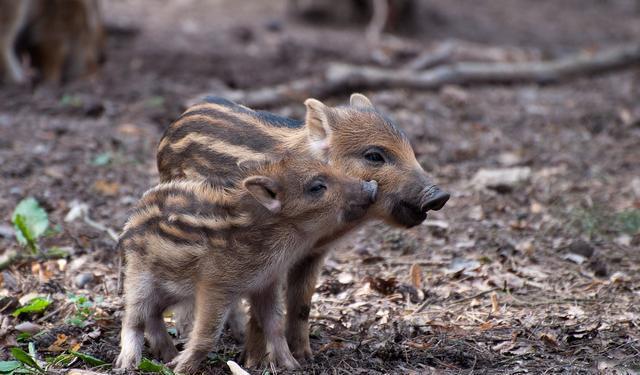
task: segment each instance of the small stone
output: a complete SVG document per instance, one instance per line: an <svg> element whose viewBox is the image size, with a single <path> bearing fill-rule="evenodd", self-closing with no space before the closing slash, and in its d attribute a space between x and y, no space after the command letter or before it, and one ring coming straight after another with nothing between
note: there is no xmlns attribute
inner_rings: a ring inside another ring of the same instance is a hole
<svg viewBox="0 0 640 375"><path fill-rule="evenodd" d="M462 87L454 85L445 85L440 92L440 93L444 101L452 105L463 105L467 103L469 98L468 94Z"/></svg>
<svg viewBox="0 0 640 375"><path fill-rule="evenodd" d="M13 227L12 227L8 225L0 225L0 237L9 238L13 238L15 232L14 231Z"/></svg>
<svg viewBox="0 0 640 375"><path fill-rule="evenodd" d="M600 278L604 278L608 276L608 272L606 263L600 260L596 259L595 259L589 263L589 268L593 271L595 276Z"/></svg>
<svg viewBox="0 0 640 375"><path fill-rule="evenodd" d="M41 331L42 327L36 324L29 322L23 322L15 326L16 331L24 332L32 334L35 334Z"/></svg>
<svg viewBox="0 0 640 375"><path fill-rule="evenodd" d="M482 220L486 217L485 216L482 206L479 205L472 207L469 212L468 217L473 220L478 221Z"/></svg>
<svg viewBox="0 0 640 375"><path fill-rule="evenodd" d="M471 180L471 183L478 188L486 188L494 190L500 193L508 193L514 190L518 186L529 180L531 176L531 169L528 167L512 167L514 168L491 169L480 169Z"/></svg>
<svg viewBox="0 0 640 375"><path fill-rule="evenodd" d="M18 286L18 282L11 272L7 271L3 271L2 274L2 282L3 280L2 286L7 289L14 291L15 291L19 290Z"/></svg>
<svg viewBox="0 0 640 375"><path fill-rule="evenodd" d="M586 260L587 259L583 256L578 254L572 253L567 253L563 258L563 259L568 260L579 265L583 264Z"/></svg>
<svg viewBox="0 0 640 375"><path fill-rule="evenodd" d="M354 280L354 278L352 274L350 273L344 272L339 275L338 276L338 282L342 284L349 284L353 282Z"/></svg>
<svg viewBox="0 0 640 375"><path fill-rule="evenodd" d="M637 198L640 199L640 177L635 177L631 182L631 186L632 190Z"/></svg>
<svg viewBox="0 0 640 375"><path fill-rule="evenodd" d="M508 167L512 167L521 163L522 162L522 158L517 154L512 152L505 152L498 155L498 162L503 166Z"/></svg>
<svg viewBox="0 0 640 375"><path fill-rule="evenodd" d="M583 257L588 258L592 257L595 251L592 245L587 242L583 240L579 239L580 240L573 241L568 247L568 252L579 255Z"/></svg>
<svg viewBox="0 0 640 375"><path fill-rule="evenodd" d="M74 280L75 285L79 288L83 288L88 284L94 280L94 276L93 273L88 272L84 272L77 275Z"/></svg>

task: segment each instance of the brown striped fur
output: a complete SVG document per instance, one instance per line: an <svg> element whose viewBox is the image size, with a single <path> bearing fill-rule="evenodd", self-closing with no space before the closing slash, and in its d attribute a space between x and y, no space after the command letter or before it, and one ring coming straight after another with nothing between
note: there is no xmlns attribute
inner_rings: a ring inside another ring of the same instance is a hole
<svg viewBox="0 0 640 375"><path fill-rule="evenodd" d="M163 183L146 192L122 232L119 244L126 257L125 284L125 300L126 308L121 337L122 350L117 362L117 367L136 368L140 361L145 333L153 354L168 362L172 358L178 372L193 372L214 344L229 311L242 296L249 299L257 330L264 333L270 352L268 359L277 365L292 368L298 365L287 345L278 302L278 291L291 265L303 258L321 237L329 236L362 217L375 198L375 183L362 181L340 174L319 160L288 158L280 161L259 163L243 168L238 175L242 181L226 187L215 185L205 180L182 180ZM184 304L195 305L195 322L185 349L178 357L162 319L162 313L171 306Z"/></svg>
<svg viewBox="0 0 640 375"><path fill-rule="evenodd" d="M97 0L0 0L0 80L15 83L25 82L26 76L20 62L22 53L28 54L32 64L41 79L54 83L59 83L96 73L99 65L104 58L105 36Z"/></svg>
<svg viewBox="0 0 640 375"><path fill-rule="evenodd" d="M250 109L224 99L212 98L190 108L167 129L160 143L158 154L158 167L162 182L184 178L202 178L225 183L232 183L241 169L237 166L252 158L270 158L286 152L302 157L311 155L326 158L335 169L364 180L376 180L380 186L377 200L364 219L379 219L396 226L411 227L423 222L429 209L439 210L448 198L448 194L441 192L416 160L413 150L404 132L386 116L375 108L368 98L360 94L352 94L349 106L330 107L315 99L306 100L306 117L304 121L297 121ZM290 272L287 284L287 338L295 357L299 359L309 359L311 355L308 332L308 312L320 268L331 243L353 229L354 225L343 229L342 233L320 240L312 254L298 263ZM265 340L255 336L250 326L246 342L260 342ZM177 310L175 319L182 321L181 315L188 316L190 312Z"/></svg>

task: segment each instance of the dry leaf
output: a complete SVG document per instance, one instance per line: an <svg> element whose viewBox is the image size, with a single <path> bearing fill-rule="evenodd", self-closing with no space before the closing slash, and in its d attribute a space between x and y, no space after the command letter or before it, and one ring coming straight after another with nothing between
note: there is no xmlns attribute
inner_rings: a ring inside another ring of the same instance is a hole
<svg viewBox="0 0 640 375"><path fill-rule="evenodd" d="M483 331L485 331L491 329L495 326L492 322L488 321L483 323L482 323L479 328Z"/></svg>
<svg viewBox="0 0 640 375"><path fill-rule="evenodd" d="M497 295L494 291L493 293L491 293L492 312L492 314L496 314L499 313L499 307Z"/></svg>
<svg viewBox="0 0 640 375"><path fill-rule="evenodd" d="M556 336L550 333L542 333L540 336L540 340L544 342L547 345L554 347L558 347L557 339Z"/></svg>
<svg viewBox="0 0 640 375"><path fill-rule="evenodd" d="M410 271L410 277L412 285L417 289L422 289L422 270L420 266L416 263L415 263L411 266Z"/></svg>
<svg viewBox="0 0 640 375"><path fill-rule="evenodd" d="M390 277L392 278L385 279L378 277L370 277L370 276L365 279L369 284L372 289L384 295L389 295L395 292L397 284L397 281L395 277Z"/></svg>
<svg viewBox="0 0 640 375"><path fill-rule="evenodd" d="M53 352L60 352L64 351L63 344L65 344L68 338L66 335L62 334L58 334L57 337L56 341L50 345L47 349L48 351Z"/></svg>
<svg viewBox="0 0 640 375"><path fill-rule="evenodd" d="M251 374L246 371L239 365L235 362L231 360L230 360L226 362L230 370L233 375L249 375Z"/></svg>
<svg viewBox="0 0 640 375"><path fill-rule="evenodd" d="M424 350L430 349L433 345L428 343L418 343L410 341L404 343L405 345L415 349Z"/></svg>
<svg viewBox="0 0 640 375"><path fill-rule="evenodd" d="M119 183L115 182L106 181L101 179L96 181L93 186L93 189L97 192L105 196L113 196L117 195L120 187Z"/></svg>

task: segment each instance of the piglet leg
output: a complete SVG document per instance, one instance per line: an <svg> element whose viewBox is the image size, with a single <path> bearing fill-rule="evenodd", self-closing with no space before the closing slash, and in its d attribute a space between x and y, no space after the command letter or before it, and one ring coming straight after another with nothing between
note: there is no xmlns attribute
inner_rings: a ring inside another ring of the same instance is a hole
<svg viewBox="0 0 640 375"><path fill-rule="evenodd" d="M185 349L171 362L170 366L175 366L176 373L194 373L198 368L218 339L228 312L230 305L235 302L235 298L231 296L223 290L215 285L208 285L204 282L197 286L195 301L195 322Z"/></svg>
<svg viewBox="0 0 640 375"><path fill-rule="evenodd" d="M248 366L253 366L262 362L266 359L277 366L292 369L298 368L300 365L291 353L284 334L283 317L279 301L281 285L279 281L272 283L260 291L250 295L251 317L247 334L246 343L247 352L245 364ZM267 344L264 349L264 344L260 340ZM267 356L263 355L266 349Z"/></svg>
<svg viewBox="0 0 640 375"><path fill-rule="evenodd" d="M289 346L293 353L294 357L302 361L312 359L312 353L309 338L309 316L312 297L315 291L315 287L324 259L324 255L327 251L320 251L316 254L310 255L293 266L288 275L287 288L287 305L286 328L286 335Z"/></svg>

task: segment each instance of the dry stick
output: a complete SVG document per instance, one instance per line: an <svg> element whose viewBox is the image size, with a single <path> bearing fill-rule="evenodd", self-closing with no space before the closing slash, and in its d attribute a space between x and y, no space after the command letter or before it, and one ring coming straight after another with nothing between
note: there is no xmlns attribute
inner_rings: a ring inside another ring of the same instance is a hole
<svg viewBox="0 0 640 375"><path fill-rule="evenodd" d="M373 14L371 19L367 27L366 34L367 40L371 43L377 43L380 39L386 25L389 15L389 5L387 0L373 0Z"/></svg>
<svg viewBox="0 0 640 375"><path fill-rule="evenodd" d="M421 70L430 68L447 63L451 63L456 62L453 60L462 61L487 62L522 62L539 60L541 55L540 51L529 49L523 49L512 47L497 47L456 40L450 40L439 44L436 47L422 53L406 65L404 69L413 70Z"/></svg>
<svg viewBox="0 0 640 375"><path fill-rule="evenodd" d="M448 307L478 298L490 293L504 289L501 287L494 287L494 288L484 291L483 291L472 296L468 297L449 303L447 306ZM422 312L427 305L429 301L428 300L424 302L411 314L414 314Z"/></svg>
<svg viewBox="0 0 640 375"><path fill-rule="evenodd" d="M43 316L36 321L37 323L41 323L45 321L52 316L57 314L72 304L69 302L67 302L63 304L63 305L52 311Z"/></svg>
<svg viewBox="0 0 640 375"><path fill-rule="evenodd" d="M269 107L293 100L300 101L310 97L325 97L333 94L347 92L360 89L389 88L404 88L420 90L433 90L449 84L516 83L551 83L581 75L596 74L640 64L640 43L634 43L590 53L580 53L549 61L517 63L478 63L464 62L445 65L419 72L408 70L397 70L341 64L331 64L322 78L312 78L296 80L289 83L250 91L234 91L223 93L229 98L251 107Z"/></svg>

